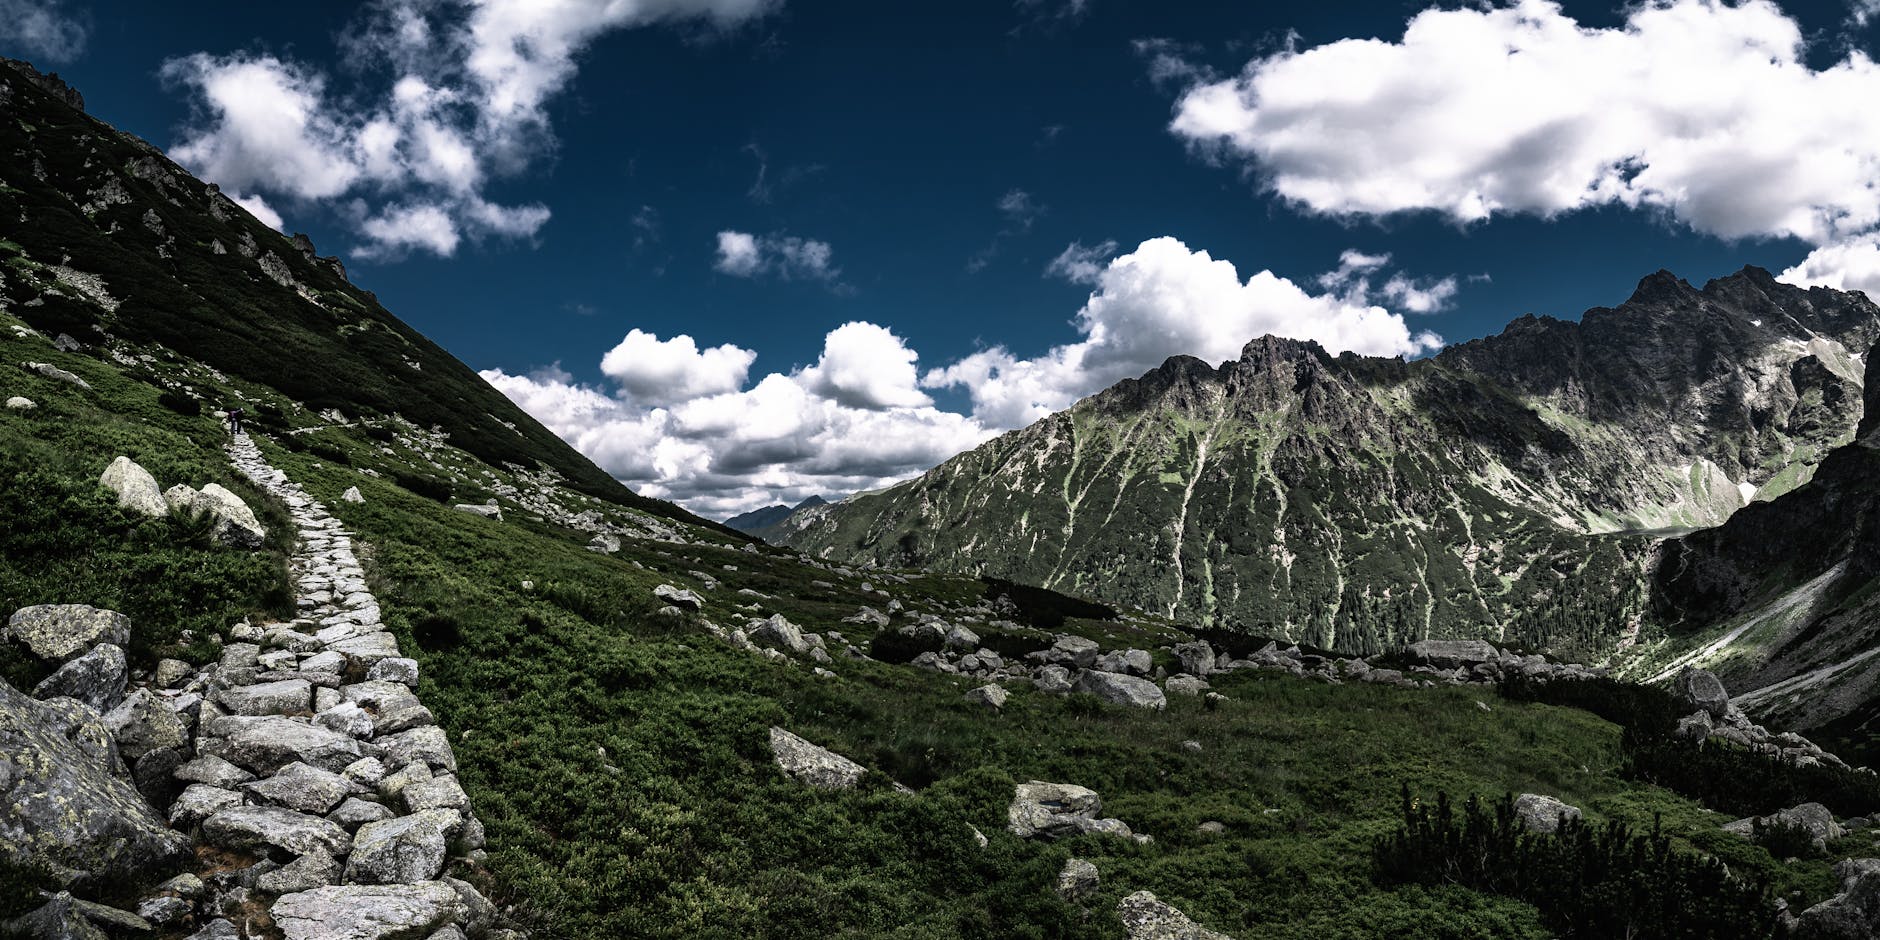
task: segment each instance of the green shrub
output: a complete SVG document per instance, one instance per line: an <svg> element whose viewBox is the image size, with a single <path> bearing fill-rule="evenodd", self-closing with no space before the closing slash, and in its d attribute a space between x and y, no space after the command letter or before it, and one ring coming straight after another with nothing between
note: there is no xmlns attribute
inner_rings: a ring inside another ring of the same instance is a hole
<svg viewBox="0 0 1880 940"><path fill-rule="evenodd" d="M396 484L416 495L442 503L451 503L453 496L453 488L448 482L424 474L395 470L391 475Z"/></svg>
<svg viewBox="0 0 1880 940"><path fill-rule="evenodd" d="M188 416L199 416L202 412L202 406L199 400L184 393L174 390L167 390L158 396L158 403L164 407L178 414Z"/></svg>

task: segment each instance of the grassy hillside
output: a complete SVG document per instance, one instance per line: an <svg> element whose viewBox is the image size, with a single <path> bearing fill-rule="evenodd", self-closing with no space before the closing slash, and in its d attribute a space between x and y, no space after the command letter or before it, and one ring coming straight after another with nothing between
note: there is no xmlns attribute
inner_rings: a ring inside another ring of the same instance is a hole
<svg viewBox="0 0 1880 940"><path fill-rule="evenodd" d="M491 834L490 855L470 872L540 937L1119 937L1115 901L1144 888L1235 937L1550 937L1541 912L1515 900L1453 887L1383 886L1372 877L1371 844L1399 827L1401 787L1425 796L1540 791L1560 796L1599 820L1664 826L1680 849L1711 854L1806 904L1831 892L1827 858L1785 862L1717 827L1729 817L1626 775L1620 728L1581 710L1503 700L1477 689L1330 685L1246 671L1217 679L1218 704L1178 695L1159 715L1018 686L1000 714L961 700L969 680L837 655L831 679L726 646L705 634L699 616L726 625L773 612L867 648L871 629L841 622L862 605L900 604L964 621L985 593L977 580L831 571L778 549L751 550L710 529L688 529L685 542L629 539L615 556L586 550L587 533L564 529L504 496L505 522L467 515L392 482L423 469L579 506L587 497L565 487L545 488L448 446L414 450L397 424L343 427L303 416L302 434L256 433L269 459L327 503L358 536L388 621L423 664L422 695L452 736L473 801ZM175 625L213 633L241 614L276 615L284 589L277 550L243 554L172 536L167 521L131 525L95 485L96 474L118 452L136 455L162 482L236 482L220 456L221 433L212 415L184 416L157 405L158 387L99 357L55 351L43 337L18 337L0 321L0 356L50 362L87 378L91 391L7 369L0 392L37 400L34 412L0 412L0 453L23 472L0 474L3 505L41 508L30 528L10 528L7 586L9 605L63 600L108 602L134 614L136 665L161 652L205 660L214 648L176 644ZM1017 839L1002 828L1013 783L1035 778L1088 785L1104 795L1106 812L1155 837L1149 845L1093 835L1051 845ZM781 776L764 744L769 726L779 724L880 771L855 793L812 791ZM162 355L145 368L213 395L247 394L257 408L287 407L285 398ZM1164 619L1129 614L1115 623L1068 622L1113 646L1158 647L1186 634ZM1058 870L1072 854L1096 862L1104 881L1096 897L1066 904L1051 891ZM682 620L660 617L650 589L664 582L701 590L705 611ZM129 579L90 553L116 546L154 550L163 567ZM991 643L1048 643L1043 631L973 624ZM1872 842L1859 835L1835 846L1837 854L1872 854ZM338 499L356 485L364 503Z"/></svg>

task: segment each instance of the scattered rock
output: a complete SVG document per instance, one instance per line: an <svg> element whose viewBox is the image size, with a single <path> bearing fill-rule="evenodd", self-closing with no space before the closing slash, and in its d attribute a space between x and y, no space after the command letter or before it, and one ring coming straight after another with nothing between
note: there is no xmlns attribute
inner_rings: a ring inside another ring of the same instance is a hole
<svg viewBox="0 0 1880 940"><path fill-rule="evenodd" d="M1066 861L1057 878L1056 891L1059 897L1067 902L1074 902L1096 892L1100 884L1100 874L1096 866L1089 861L1073 857Z"/></svg>
<svg viewBox="0 0 1880 940"><path fill-rule="evenodd" d="M851 760L814 744L779 727L771 727L769 731L770 745L777 764L786 776L804 784L821 789L836 790L852 790L868 772L865 768Z"/></svg>
<svg viewBox="0 0 1880 940"><path fill-rule="evenodd" d="M164 499L170 509L185 514L210 517L213 521L212 535L218 543L232 547L247 549L259 548L265 540L266 532L244 500L217 484L212 482L199 491L181 483L164 491Z"/></svg>
<svg viewBox="0 0 1880 940"><path fill-rule="evenodd" d="M351 486L346 489L340 497L343 502L356 504L365 502L362 492L355 486Z"/></svg>
<svg viewBox="0 0 1880 940"><path fill-rule="evenodd" d="M994 711L1001 710L1008 697L1008 693L1002 686L995 684L988 684L965 692L964 699L970 703L980 704Z"/></svg>
<svg viewBox="0 0 1880 940"><path fill-rule="evenodd" d="M122 613L78 604L28 606L17 610L9 619L7 635L26 646L35 656L45 660L63 662L75 657L99 643L109 643L121 646L128 644L130 636L129 621Z"/></svg>
<svg viewBox="0 0 1880 940"><path fill-rule="evenodd" d="M1124 898L1119 904L1118 913L1128 940L1233 940L1227 935L1203 928L1177 909L1161 901L1150 891L1138 891Z"/></svg>
<svg viewBox="0 0 1880 940"><path fill-rule="evenodd" d="M1092 668L1103 672L1137 676L1148 676L1153 669L1152 658L1147 651L1136 649L1128 649L1101 655Z"/></svg>
<svg viewBox="0 0 1880 940"><path fill-rule="evenodd" d="M36 373L46 378L65 383L89 390L91 387L88 382L73 373L46 363L28 361L21 363L23 370Z"/></svg>
<svg viewBox="0 0 1880 940"><path fill-rule="evenodd" d="M809 655L813 645L805 636L799 627L789 621L781 614L773 614L770 618L757 624L748 631L748 638L754 642L784 649L797 656Z"/></svg>
<svg viewBox="0 0 1880 940"><path fill-rule="evenodd" d="M1419 661L1440 668L1468 667L1480 663L1499 661L1499 655L1494 645L1482 640L1451 640L1429 639L1410 644L1408 652Z"/></svg>
<svg viewBox="0 0 1880 940"><path fill-rule="evenodd" d="M1518 819L1530 832L1551 833L1559 831L1562 817L1578 820L1583 816L1580 810L1553 797L1539 794L1525 793L1515 798L1514 807Z"/></svg>
<svg viewBox="0 0 1880 940"><path fill-rule="evenodd" d="M205 755L185 763L174 774L175 778L182 781L201 783L220 788L232 789L255 778L252 774L217 756Z"/></svg>
<svg viewBox="0 0 1880 940"><path fill-rule="evenodd" d="M1167 692L1192 696L1199 696L1208 690L1210 683L1196 675L1184 674L1170 677L1163 682Z"/></svg>
<svg viewBox="0 0 1880 940"><path fill-rule="evenodd" d="M1147 679L1088 669L1081 673L1076 684L1077 691L1095 695L1112 703L1159 710L1166 708L1166 699L1163 690Z"/></svg>
<svg viewBox="0 0 1880 940"><path fill-rule="evenodd" d="M1183 673L1199 677L1205 677L1216 671L1216 655L1209 643L1202 641L1175 644L1172 651L1180 662Z"/></svg>
<svg viewBox="0 0 1880 940"><path fill-rule="evenodd" d="M1834 814L1821 804L1811 802L1784 809L1768 816L1740 819L1723 826L1724 831L1754 839L1758 822L1763 827L1782 825L1801 829L1808 833L1817 849L1824 849L1827 843L1844 835L1846 831L1837 823Z"/></svg>
<svg viewBox="0 0 1880 940"><path fill-rule="evenodd" d="M702 608L704 602L695 593L687 589L681 589L669 584L661 584L654 589L653 593L656 598L665 602L670 605L684 609L696 611Z"/></svg>
<svg viewBox="0 0 1880 940"><path fill-rule="evenodd" d="M1008 831L1022 838L1052 839L1090 832L1098 832L1128 837L1134 834L1121 820L1098 818L1103 803L1096 792L1077 785L1034 781L1016 785L1012 803L1008 807Z"/></svg>
<svg viewBox="0 0 1880 940"><path fill-rule="evenodd" d="M19 396L12 396L7 399L4 406L9 410L19 412L24 412L33 410L37 407L37 403L30 399Z"/></svg>
<svg viewBox="0 0 1880 940"><path fill-rule="evenodd" d="M128 675L125 655L119 646L102 642L85 654L68 662L33 688L32 696L42 700L62 696L77 700L100 712L108 711L116 705L124 693Z"/></svg>
<svg viewBox="0 0 1880 940"><path fill-rule="evenodd" d="M1033 683L1042 692L1054 694L1065 694L1073 691L1074 686L1069 669L1060 665L1048 665L1040 668L1034 676Z"/></svg>
<svg viewBox="0 0 1880 940"><path fill-rule="evenodd" d="M502 512L499 506L492 504L477 505L473 504L460 504L453 506L457 511L492 519L499 522L503 521Z"/></svg>
<svg viewBox="0 0 1880 940"><path fill-rule="evenodd" d="M118 505L148 517L159 517L167 514L168 506L153 476L144 468L126 456L120 455L111 462L101 476L100 484L114 492L118 498Z"/></svg>
<svg viewBox="0 0 1880 940"><path fill-rule="evenodd" d="M1705 670L1687 668L1678 675L1676 685L1678 693L1694 707L1704 710L1714 719L1724 718L1729 708L1728 694L1722 682L1715 674Z"/></svg>

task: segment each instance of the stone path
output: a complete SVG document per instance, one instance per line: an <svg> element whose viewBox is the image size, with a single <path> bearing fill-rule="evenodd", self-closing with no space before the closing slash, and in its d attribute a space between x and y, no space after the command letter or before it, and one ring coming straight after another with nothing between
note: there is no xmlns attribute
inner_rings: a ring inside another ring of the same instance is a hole
<svg viewBox="0 0 1880 940"><path fill-rule="evenodd" d="M169 805L172 826L196 834L198 844L256 859L250 866L228 869L224 860L195 887L186 883L139 906L147 918L198 927L197 938L267 936L268 924L287 940L413 938L436 940L517 936L493 926L495 910L472 886L444 874L449 858L480 850L484 835L454 774L457 765L446 735L416 696L419 664L401 656L396 639L386 630L347 531L322 505L265 460L247 435L236 435L226 448L237 469L285 503L299 532L289 571L296 588L297 617L289 623L237 624L219 662L194 673L178 662L148 694L183 721L171 764L178 793ZM147 723L168 727L157 708Z"/></svg>

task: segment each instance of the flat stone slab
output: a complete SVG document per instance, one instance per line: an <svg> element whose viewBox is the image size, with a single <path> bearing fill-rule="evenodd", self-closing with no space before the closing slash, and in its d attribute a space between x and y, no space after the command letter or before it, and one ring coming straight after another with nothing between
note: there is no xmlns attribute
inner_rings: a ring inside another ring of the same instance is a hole
<svg viewBox="0 0 1880 940"><path fill-rule="evenodd" d="M282 715L309 711L311 703L311 683L300 679L291 679L226 689L216 694L218 703L232 714L246 716Z"/></svg>
<svg viewBox="0 0 1880 940"><path fill-rule="evenodd" d="M356 885L332 886L281 896L272 908L272 917L286 940L396 940L425 937L436 930L465 916L464 906L456 891L447 884L434 881L407 885Z"/></svg>
<svg viewBox="0 0 1880 940"><path fill-rule="evenodd" d="M97 643L106 642L121 646L129 644L130 630L128 618L117 612L76 604L27 606L13 613L8 622L7 636L23 644L37 657L61 663L78 656Z"/></svg>
<svg viewBox="0 0 1880 940"><path fill-rule="evenodd" d="M279 807L239 806L218 811L201 825L204 838L211 843L229 848L251 848L263 845L273 846L297 855L303 855L317 851L336 856L344 855L350 848L351 838L343 828L327 820Z"/></svg>

